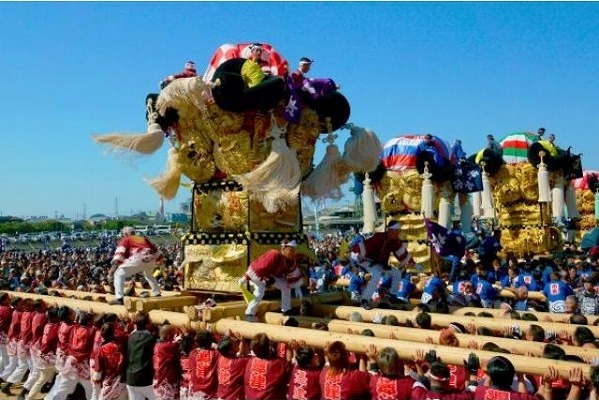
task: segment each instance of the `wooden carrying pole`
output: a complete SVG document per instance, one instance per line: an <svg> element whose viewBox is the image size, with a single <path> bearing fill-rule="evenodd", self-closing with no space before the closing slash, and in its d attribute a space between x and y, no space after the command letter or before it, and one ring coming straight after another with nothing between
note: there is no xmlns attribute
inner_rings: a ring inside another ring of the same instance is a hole
<svg viewBox="0 0 599 400"><path fill-rule="evenodd" d="M180 296L178 295L184 294L187 292L173 291L168 291L162 290L161 293L161 297ZM144 292L146 292L150 293L150 289L145 289L140 282L136 282L136 286L135 290L137 294ZM109 285L104 285L104 289L108 292L110 292L114 289ZM53 290L55 289L49 289L49 291ZM83 292L78 292L81 293L85 293ZM128 286L125 287L128 288Z"/></svg>
<svg viewBox="0 0 599 400"><path fill-rule="evenodd" d="M488 360L497 354L488 351L474 350L466 351L460 348L398 340L385 339L300 328L295 328L258 323L253 323L237 320L223 319L214 323L214 331L225 336L230 332L238 332L245 338L252 339L257 333L265 333L271 340L279 342L289 342L293 340L300 340L305 341L307 345L319 348L324 348L325 344L335 341L342 341L350 352L363 353L369 344L373 344L379 349L386 347L393 347L402 359L407 360L412 359L418 350L426 352L433 348L444 363L455 365L461 365L470 352L474 353L482 360ZM570 368L582 368L584 376L589 377L590 373L590 366L577 363L538 358L534 358L518 355L511 355L510 360L518 372L537 375L542 375L547 372L550 366L555 367L562 378L568 379Z"/></svg>
<svg viewBox="0 0 599 400"><path fill-rule="evenodd" d="M425 330L418 328L411 328L377 324L355 322L339 320L332 320L328 322L328 328L330 332L349 333L349 330L356 332L360 332L366 329L371 329L374 333L376 337L385 338L393 338L410 341L424 343L430 338L435 344L439 344L439 332L432 330ZM537 342L514 339L456 333L455 335L459 342L459 348L467 348L472 341L480 347L487 343L491 342L511 352L525 355L529 352L537 356L541 357L546 344L541 342ZM599 349L587 349L580 347L564 345L559 345L568 355L576 355L590 360L595 357L599 357Z"/></svg>
<svg viewBox="0 0 599 400"><path fill-rule="evenodd" d="M312 324L317 323L321 323L328 324L329 320L322 318L318 317L300 316L296 316L288 317L290 316L285 316L281 313L267 312L264 317L265 323L273 325L282 325L291 318L293 318L297 320L299 324L299 327L311 329Z"/></svg>
<svg viewBox="0 0 599 400"><path fill-rule="evenodd" d="M161 309L176 309L196 305L198 300L195 296L182 296L174 296L162 298L163 297L143 298L129 298L129 301L132 303L131 310L149 312L150 310Z"/></svg>
<svg viewBox="0 0 599 400"><path fill-rule="evenodd" d="M163 309L180 308L190 305L196 305L197 299L193 296L184 296L179 293L179 295L174 295L170 294L166 297L144 298L126 296L124 299L124 305L127 311L143 311L147 312L154 309L165 308ZM91 297L91 301L101 303L103 302L108 303L116 298L114 295L110 294L86 292L80 291L61 289L50 289L49 293L54 291L69 298L74 298L82 300Z"/></svg>
<svg viewBox="0 0 599 400"><path fill-rule="evenodd" d="M568 323L569 319L573 314L567 313L553 313L547 312L529 311L533 314L542 322ZM462 308L457 308L450 313L453 315L463 315L468 312L473 312L477 314L482 311L485 311L490 313L497 317L506 314L500 309L484 309L473 307L460 307ZM585 314L589 322L591 326L598 316L594 315ZM516 311L521 315L528 312L526 311ZM546 320L549 317L551 321Z"/></svg>
<svg viewBox="0 0 599 400"><path fill-rule="evenodd" d="M119 315L125 315L128 313L124 305L109 305L108 303L89 301L77 299L28 293L23 292L3 291L7 293L12 297L16 297L34 299L42 299L47 305L52 306L56 305L69 307L73 309L78 309L82 311L98 313L113 313Z"/></svg>
<svg viewBox="0 0 599 400"><path fill-rule="evenodd" d="M61 294L63 296L70 297L74 297L78 299L82 299L85 297L91 297L93 301L100 301L100 302L104 301L109 302L115 299L115 297L113 294L105 293L100 293L86 292L74 290L63 289L59 289L49 288L48 293L56 292Z"/></svg>
<svg viewBox="0 0 599 400"><path fill-rule="evenodd" d="M248 304L244 301L236 301L222 304L203 310L202 319L207 322L213 322L223 318L243 317ZM318 304L328 302L342 301L345 295L343 292L329 292L311 296L307 296L302 299L313 304ZM275 311L280 308L280 300L262 300L259 305L258 314L263 314L268 312ZM292 306L296 307L300 306L300 299L294 298L292 301Z"/></svg>
<svg viewBox="0 0 599 400"><path fill-rule="evenodd" d="M547 299L543 293L538 291L528 291L528 299L537 301L546 302ZM505 289L501 289L495 286L494 287L498 292L498 298L508 298L512 299L516 298L516 294L509 290ZM448 285L447 288L449 292L453 292L451 285Z"/></svg>
<svg viewBox="0 0 599 400"><path fill-rule="evenodd" d="M2 291L7 293L12 297L17 297L43 300L50 306L66 306L75 310L79 310L87 312L92 312L96 314L103 313L113 313L121 316L130 315L124 305L111 305L101 302L97 302L68 298L20 292ZM166 319L170 324L181 327L186 327L197 328L200 324L191 321L187 314L160 310L153 310L149 312L150 320L155 324L163 324Z"/></svg>
<svg viewBox="0 0 599 400"><path fill-rule="evenodd" d="M477 328L483 326L493 330L504 330L510 326L518 326L523 332L531 325L540 325L545 331L566 332L570 337L578 326L574 325L551 322L526 321L511 319L504 319L462 316L447 314L430 313L432 324L434 326L446 327L452 322L457 322L466 326L473 323ZM401 323L407 319L413 320L418 313L415 311L405 311L378 309L366 310L360 307L320 305L313 308L313 313L323 316L332 317L348 320L350 315L354 312L358 312L362 317L363 321L371 322L378 315L395 315ZM599 337L599 326L585 326L590 329L596 337Z"/></svg>

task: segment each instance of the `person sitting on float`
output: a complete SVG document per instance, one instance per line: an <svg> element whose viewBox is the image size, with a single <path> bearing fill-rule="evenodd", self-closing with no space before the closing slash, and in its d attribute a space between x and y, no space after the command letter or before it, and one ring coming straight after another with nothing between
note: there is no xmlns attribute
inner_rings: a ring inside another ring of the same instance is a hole
<svg viewBox="0 0 599 400"><path fill-rule="evenodd" d="M196 77L197 75L196 64L190 60L186 62L186 63L182 72L176 74L170 75L164 79L160 83L160 88L163 89L174 80L182 78L187 78Z"/></svg>
<svg viewBox="0 0 599 400"><path fill-rule="evenodd" d="M408 264L412 258L405 243L399 237L400 225L398 221L390 220L387 226L385 232L376 233L367 239L361 240L351 247L351 256L353 261L357 263L366 271L371 274L371 278L362 293L364 305L366 307L371 307L371 300L383 271L392 269L388 263L389 258L392 252L397 259L400 265Z"/></svg>
<svg viewBox="0 0 599 400"><path fill-rule="evenodd" d="M434 143L433 138L431 134L425 134L423 142L419 143L416 149L416 157L420 156L424 152L428 153L431 155L434 162L437 167L443 167L446 163L446 161L437 148Z"/></svg>
<svg viewBox="0 0 599 400"><path fill-rule="evenodd" d="M464 150L463 151L462 143L460 139L456 139L452 145L450 151L450 159L453 165L458 165L466 160L467 156Z"/></svg>
<svg viewBox="0 0 599 400"><path fill-rule="evenodd" d="M552 156L555 152L556 156L559 149L559 148L555 143L555 138L556 138L554 133L550 133L548 137L546 142L548 145L548 149Z"/></svg>
<svg viewBox="0 0 599 400"><path fill-rule="evenodd" d="M242 65L240 73L245 84L248 88L252 88L261 84L270 79L274 79L278 77L268 75L263 68L263 62L262 55L264 51L261 43L255 43L249 46L250 51L250 55Z"/></svg>
<svg viewBox="0 0 599 400"><path fill-rule="evenodd" d="M332 92L336 91L339 87L331 78L321 78L317 79L305 77L310 70L313 60L307 57L302 57L299 62L297 69L288 76L287 81L287 87L290 93L289 100L285 110L285 116L288 121L294 123L298 123L304 103L317 100Z"/></svg>
<svg viewBox="0 0 599 400"><path fill-rule="evenodd" d="M495 140L493 135L489 134L488 136L487 134L487 146L486 148L491 150L496 154L501 157L503 156L503 148L500 143Z"/></svg>

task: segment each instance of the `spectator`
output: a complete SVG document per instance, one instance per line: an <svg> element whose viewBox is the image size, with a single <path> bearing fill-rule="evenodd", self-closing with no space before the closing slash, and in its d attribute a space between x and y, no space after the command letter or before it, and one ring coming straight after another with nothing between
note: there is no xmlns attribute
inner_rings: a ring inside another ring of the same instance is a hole
<svg viewBox="0 0 599 400"><path fill-rule="evenodd" d="M129 399L141 399L156 400L153 388L154 369L153 364L153 357L156 338L150 332L151 325L149 317L146 313L140 312L135 318L135 331L131 333L127 345L127 359L125 380Z"/></svg>
<svg viewBox="0 0 599 400"><path fill-rule="evenodd" d="M587 276L582 277L583 284L583 288L581 292L577 294L578 301L580 310L582 314L593 315L599 315L599 297L596 292L595 287L597 283L597 279L595 275Z"/></svg>

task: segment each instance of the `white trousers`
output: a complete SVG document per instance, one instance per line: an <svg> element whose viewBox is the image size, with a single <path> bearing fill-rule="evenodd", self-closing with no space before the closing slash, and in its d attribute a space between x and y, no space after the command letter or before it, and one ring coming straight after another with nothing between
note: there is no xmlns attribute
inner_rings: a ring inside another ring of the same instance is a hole
<svg viewBox="0 0 599 400"><path fill-rule="evenodd" d="M47 400L62 400L66 399L66 397L74 392L78 383L84 388L86 397L88 399L90 399L92 395L92 387L90 379L83 379L77 376L74 376L71 374L66 375L60 374L55 383L52 389L44 399Z"/></svg>
<svg viewBox="0 0 599 400"><path fill-rule="evenodd" d="M91 391L92 389L90 400L97 400L100 398L101 386L102 388L101 383L97 382L91 382Z"/></svg>
<svg viewBox="0 0 599 400"><path fill-rule="evenodd" d="M0 373L0 378L5 381L7 381L8 377L10 377L17 367L18 361L18 359L16 355L10 355L9 357L8 355L8 360L3 369L1 375Z"/></svg>
<svg viewBox="0 0 599 400"><path fill-rule="evenodd" d="M0 373L9 362L9 358L7 348L7 344L0 344Z"/></svg>
<svg viewBox="0 0 599 400"><path fill-rule="evenodd" d="M147 386L133 386L127 385L127 390L128 400L156 400L156 397L154 391L153 385Z"/></svg>
<svg viewBox="0 0 599 400"><path fill-rule="evenodd" d="M156 264L154 260L145 263L142 258L134 256L124 261L116 270L114 274L115 296L118 300L124 298L124 292L125 280L129 277L139 273L143 273L145 278L151 286L152 295L157 295L161 292L159 284L153 274Z"/></svg>
<svg viewBox="0 0 599 400"><path fill-rule="evenodd" d="M34 367L34 372L39 372L37 375L38 377L31 387L29 392L26 397L26 400L33 400L37 398L43 387L45 383L50 382L55 372L54 367L50 367L44 368L40 368Z"/></svg>
<svg viewBox="0 0 599 400"><path fill-rule="evenodd" d="M44 400L53 400L56 398L55 395L59 386L60 386L60 382L63 378L63 374L59 372L58 372L55 379L54 383L49 391L44 398Z"/></svg>
<svg viewBox="0 0 599 400"><path fill-rule="evenodd" d="M31 357L26 356L24 357L17 357L17 365L12 373L5 381L15 384L21 382L27 371L31 369Z"/></svg>
<svg viewBox="0 0 599 400"><path fill-rule="evenodd" d="M254 292L253 290L254 299L248 303L245 313L247 315L256 315L260 303L264 296L266 289L266 284L250 273L247 273L254 287ZM281 311L287 311L291 309L291 286L282 278L275 278L273 285L275 287L281 291Z"/></svg>
<svg viewBox="0 0 599 400"><path fill-rule="evenodd" d="M383 264L376 264L372 265L368 262L365 262L360 265L371 275L371 277L362 293L362 298L366 300L372 300L373 295L377 288L378 284L383 272Z"/></svg>
<svg viewBox="0 0 599 400"><path fill-rule="evenodd" d="M23 388L28 389L26 390L30 391L35 382L40 378L41 374L41 369L36 367L35 362L31 358L30 372L26 380L23 385Z"/></svg>

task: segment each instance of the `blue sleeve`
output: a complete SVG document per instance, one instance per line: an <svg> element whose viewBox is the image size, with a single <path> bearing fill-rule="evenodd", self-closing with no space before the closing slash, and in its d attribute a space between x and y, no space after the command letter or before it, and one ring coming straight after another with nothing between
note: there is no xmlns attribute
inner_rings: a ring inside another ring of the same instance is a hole
<svg viewBox="0 0 599 400"><path fill-rule="evenodd" d="M543 295L548 298L549 298L549 292L550 294L549 287L549 283L546 283L542 291Z"/></svg>
<svg viewBox="0 0 599 400"><path fill-rule="evenodd" d="M410 281L408 284L408 289L407 291L408 295L412 293L416 288L415 284Z"/></svg>
<svg viewBox="0 0 599 400"><path fill-rule="evenodd" d="M500 293L498 289L491 285L489 285L490 288L492 292L492 298L494 299L498 298L499 294Z"/></svg>
<svg viewBox="0 0 599 400"><path fill-rule="evenodd" d="M574 293L572 287L569 285L565 283L564 284L564 291L566 296L572 295Z"/></svg>

